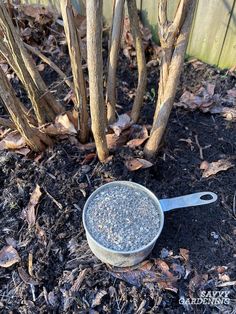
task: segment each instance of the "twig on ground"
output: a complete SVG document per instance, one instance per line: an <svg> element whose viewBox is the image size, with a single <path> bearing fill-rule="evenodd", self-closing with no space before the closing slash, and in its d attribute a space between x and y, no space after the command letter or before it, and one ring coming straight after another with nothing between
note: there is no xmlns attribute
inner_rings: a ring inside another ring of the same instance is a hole
<svg viewBox="0 0 236 314"><path fill-rule="evenodd" d="M196 145L197 145L199 149L200 159L203 160L204 160L203 151L203 150L208 148L212 146L211 145L207 145L203 147L201 146L198 140L198 135L195 135L195 139Z"/></svg>
<svg viewBox="0 0 236 314"><path fill-rule="evenodd" d="M44 190L47 195L56 205L61 211L63 208L62 204L57 201L46 189L47 188L43 187Z"/></svg>

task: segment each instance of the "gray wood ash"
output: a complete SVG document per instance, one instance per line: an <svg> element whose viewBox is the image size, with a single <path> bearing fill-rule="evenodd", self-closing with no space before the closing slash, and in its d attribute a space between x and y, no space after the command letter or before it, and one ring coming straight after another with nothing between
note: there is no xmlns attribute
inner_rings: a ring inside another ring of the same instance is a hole
<svg viewBox="0 0 236 314"><path fill-rule="evenodd" d="M85 219L86 219L88 231L97 242L108 248L120 251L130 251L138 249L147 244L156 236L160 226L160 222L158 210L153 200L143 191L138 190L133 187L122 185L108 187L98 192L90 202L88 206Z"/></svg>

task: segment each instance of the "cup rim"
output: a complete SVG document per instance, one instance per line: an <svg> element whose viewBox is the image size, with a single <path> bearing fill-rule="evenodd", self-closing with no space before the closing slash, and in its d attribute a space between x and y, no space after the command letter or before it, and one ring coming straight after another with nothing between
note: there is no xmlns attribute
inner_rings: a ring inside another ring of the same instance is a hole
<svg viewBox="0 0 236 314"><path fill-rule="evenodd" d="M103 185L98 188L90 195L86 201L84 206L83 209L82 219L84 228L86 232L92 239L96 244L98 246L102 249L107 251L111 253L118 254L128 255L142 252L154 245L160 235L164 225L164 213L160 202L153 192L152 192L147 188L140 184L134 182L122 180L123 181L115 181L107 183ZM97 239L96 240L89 231L87 227L86 218L86 212L89 204L93 197L102 190L108 188L106 187L114 185L127 185L134 188L144 191L150 197L151 197L154 202L157 206L156 206L160 216L160 225L158 231L156 235L151 241L137 249L129 251L120 251L108 248L100 243L99 243Z"/></svg>

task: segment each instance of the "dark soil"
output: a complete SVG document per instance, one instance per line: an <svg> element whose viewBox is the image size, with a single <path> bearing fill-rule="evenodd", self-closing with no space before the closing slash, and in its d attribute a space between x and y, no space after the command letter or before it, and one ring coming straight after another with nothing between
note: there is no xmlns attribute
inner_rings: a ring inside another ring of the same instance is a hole
<svg viewBox="0 0 236 314"><path fill-rule="evenodd" d="M7 243L15 246L21 258L20 266L16 264L8 268L0 268L0 313L193 313L220 313L233 310L236 291L234 286L229 287L232 300L231 304L225 307L205 305L184 306L178 303L181 296L189 297L199 292L196 287L204 290L220 290L216 286L217 279L211 274L211 269L217 266L226 266L231 281L235 280L236 236L236 218L232 208L236 189L236 167L207 178L202 178L201 161L195 138L196 135L201 146L207 148L203 150L204 160L211 162L223 158L234 158L236 151L235 124L224 120L221 116L198 112L190 112L180 109L173 109L161 150L151 168L130 172L123 163L130 157L143 157L142 148L132 150L127 147L122 147L112 152L114 158L102 165L96 157L86 158L89 152L71 144L66 140L58 142L53 148L46 151L38 159L23 157L12 152L0 151L0 245L1 249ZM158 198L167 198L202 191L212 191L218 194L218 202L206 206L174 210L165 214L165 223L163 231L152 253L151 259L160 257L167 261L174 255L178 261L179 249L184 248L189 250L189 260L185 270L185 274L177 284L177 292L169 291L151 283L136 287L112 276L108 268L96 259L88 248L81 219L83 206L88 196L98 187L107 182L117 180L130 180L144 185L156 194ZM179 97L184 89L195 90L206 80L216 82L217 91L224 97L228 89L233 88L236 83L236 78L205 65L203 69L194 69L191 64L186 64L177 95ZM136 69L129 68L125 59L121 56L119 65L118 104L122 106L121 112L128 111L132 103L137 76ZM44 194L37 209L37 225L29 228L27 222L21 218L21 212L27 206L30 196L37 183ZM152 88L156 88L157 80L157 68L150 68L148 78L148 89L140 123L151 123L156 95L153 95ZM18 266L23 267L27 273L29 253L33 254L33 274L39 285L33 285L19 277ZM200 278L207 273L209 277L204 286L196 285L194 289L190 278ZM52 70L47 66L43 74L50 85L57 76L52 76ZM79 274L84 277L75 293L71 289ZM65 96L66 91L59 86L60 96ZM36 299L33 302L32 287L34 287Z"/></svg>

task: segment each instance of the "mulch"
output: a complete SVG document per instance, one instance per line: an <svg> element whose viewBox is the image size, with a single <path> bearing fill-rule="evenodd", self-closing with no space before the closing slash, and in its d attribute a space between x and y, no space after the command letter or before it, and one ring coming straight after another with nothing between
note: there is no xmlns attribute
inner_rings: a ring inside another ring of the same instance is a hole
<svg viewBox="0 0 236 314"><path fill-rule="evenodd" d="M236 274L235 264L236 250L236 218L235 213L236 167L204 179L200 167L202 161L196 139L203 148L203 159L209 162L230 158L234 161L236 152L235 123L226 120L219 115L174 108L171 114L162 146L151 167L130 172L125 165L125 161L132 157L144 158L142 147L132 149L126 146L110 151L113 157L103 164L99 162L92 148L83 149L65 139L57 141L54 146L38 156L33 154L23 157L11 151L0 151L0 247L7 245L15 247L20 257L20 262L8 268L0 268L0 313L165 313L231 313L235 307L236 290L235 286ZM100 262L89 249L82 224L82 210L88 196L98 187L105 183L116 180L130 180L144 185L156 194L158 198L168 198L201 191L212 191L218 195L218 202L206 206L174 210L165 214L165 223L163 231L149 259L144 263L132 269L114 269ZM194 67L192 63L186 62L177 93L176 101L186 89L194 92L205 82L215 82L216 90L223 98L228 90L236 86L236 76L204 64L200 67ZM118 103L121 107L118 111L122 113L130 110L135 92L135 85L137 81L137 70L122 54L119 59L118 78ZM154 110L158 66L148 68L148 86L140 121L141 125L151 123ZM200 297L203 291L225 291L229 294L230 304L188 304L187 300ZM31 195L37 184L41 187L42 196L37 207L36 224L30 227L22 215L22 211L28 204ZM49 85L58 78L47 65L42 73ZM54 54L54 61L66 69L67 57ZM25 97L18 82L13 80L13 84L18 94L24 102ZM28 275L30 255L33 261L33 276ZM68 90L58 86L59 96L64 97Z"/></svg>

